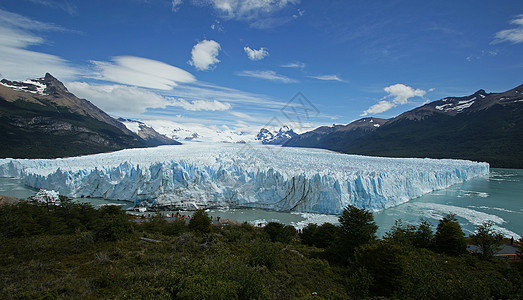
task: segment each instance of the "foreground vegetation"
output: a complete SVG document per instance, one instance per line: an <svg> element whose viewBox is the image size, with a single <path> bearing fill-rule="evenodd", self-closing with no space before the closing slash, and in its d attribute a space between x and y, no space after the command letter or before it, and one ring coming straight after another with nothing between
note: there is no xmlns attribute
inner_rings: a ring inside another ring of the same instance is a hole
<svg viewBox="0 0 523 300"><path fill-rule="evenodd" d="M204 211L197 211L189 222L178 220L168 222L160 216L144 221L133 220L116 206L107 206L97 210L88 205L62 201L60 206L21 201L15 204L0 205L0 299L102 298L239 299L306 299L310 298L341 299L389 298L398 299L518 299L523 297L523 265L520 261L508 262L491 256L499 241L487 223L476 237L484 250L481 255L466 254L464 234L452 214L441 220L435 232L427 222L406 226L399 222L381 239L375 238L377 227L370 212L349 206L340 218L340 225L324 224L320 226L311 224L298 233L293 227L271 222L263 228L256 228L249 224L214 226Z"/></svg>

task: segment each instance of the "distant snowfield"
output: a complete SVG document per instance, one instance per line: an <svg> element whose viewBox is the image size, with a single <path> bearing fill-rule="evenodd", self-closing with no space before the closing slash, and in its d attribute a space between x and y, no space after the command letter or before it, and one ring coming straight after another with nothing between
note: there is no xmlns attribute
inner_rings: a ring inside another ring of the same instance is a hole
<svg viewBox="0 0 523 300"><path fill-rule="evenodd" d="M287 211L333 214L340 213L348 204L376 211L395 206L435 190L439 190L475 177L489 175L489 164L460 160L411 159L370 157L341 154L319 149L289 148L255 144L225 144L188 143L180 146L163 146L155 148L131 149L110 153L62 159L40 160L0 159L0 176L21 178L31 187L49 189L71 197L100 197L108 199L133 201L137 205L152 205L173 206L190 204L195 207L251 207Z"/></svg>

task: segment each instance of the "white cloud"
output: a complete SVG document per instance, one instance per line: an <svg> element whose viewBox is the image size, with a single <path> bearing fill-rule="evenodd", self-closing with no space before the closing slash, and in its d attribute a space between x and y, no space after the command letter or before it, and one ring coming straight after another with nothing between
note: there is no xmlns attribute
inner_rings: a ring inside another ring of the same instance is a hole
<svg viewBox="0 0 523 300"><path fill-rule="evenodd" d="M220 62L220 61L217 57L221 48L220 44L213 40L204 40L197 43L193 48L191 52L191 59L188 63L193 66L199 70L208 70L214 67L214 65Z"/></svg>
<svg viewBox="0 0 523 300"><path fill-rule="evenodd" d="M302 62L295 62L287 64L286 64L279 66L281 67L290 68L301 69L303 70L306 66L306 64Z"/></svg>
<svg viewBox="0 0 523 300"><path fill-rule="evenodd" d="M245 51L249 59L254 61L258 60L262 60L264 58L269 55L269 53L267 49L263 48L263 47L258 50L254 49L252 49L249 47L244 47L244 51Z"/></svg>
<svg viewBox="0 0 523 300"><path fill-rule="evenodd" d="M386 97L393 97L392 103L399 105L408 103L408 99L414 97L423 97L426 93L426 91L419 89L415 89L409 86L402 84L394 84L383 89L390 94Z"/></svg>
<svg viewBox="0 0 523 300"><path fill-rule="evenodd" d="M1 77L13 80L21 80L29 78L42 77L47 71L60 79L71 79L77 76L78 70L71 66L69 62L57 56L49 54L27 50L29 46L42 44L46 41L41 37L34 34L35 31L68 31L59 26L53 24L36 21L17 14L5 11L0 9L0 67Z"/></svg>
<svg viewBox="0 0 523 300"><path fill-rule="evenodd" d="M239 118L251 121L256 120L253 117L245 113L240 112L236 111L230 111L232 112L228 112L232 115Z"/></svg>
<svg viewBox="0 0 523 300"><path fill-rule="evenodd" d="M170 103L169 101L169 106L177 106L189 111L225 111L231 109L231 105L228 103L215 100L211 101L205 100L195 100L190 102L180 98L177 99L169 96Z"/></svg>
<svg viewBox="0 0 523 300"><path fill-rule="evenodd" d="M288 5L297 4L300 0L247 0L249 1L241 0L207 0L212 6L226 18L234 18L242 20L251 20L261 16L271 14L284 8Z"/></svg>
<svg viewBox="0 0 523 300"><path fill-rule="evenodd" d="M397 106L389 101L383 100L372 106L361 114L361 116L365 116L369 114L378 114L389 110Z"/></svg>
<svg viewBox="0 0 523 300"><path fill-rule="evenodd" d="M171 3L171 8L173 12L177 12L182 4L183 4L183 1L181 0L172 0Z"/></svg>
<svg viewBox="0 0 523 300"><path fill-rule="evenodd" d="M515 44L523 42L523 14L516 16L516 18L509 23L516 25L516 27L511 29L508 29L497 32L495 36L495 40L491 43L495 44L503 42L510 42Z"/></svg>
<svg viewBox="0 0 523 300"><path fill-rule="evenodd" d="M165 90L169 90L181 83L190 83L196 81L195 77L190 73L184 70L159 61L139 57L129 56L119 56L113 58L111 62L92 61L96 70L92 77L97 79L141 87Z"/></svg>
<svg viewBox="0 0 523 300"><path fill-rule="evenodd" d="M409 99L415 97L423 97L426 93L426 91L419 89L415 89L409 86L402 84L396 84L384 88L384 91L389 94L379 102L363 112L360 116L365 116L369 114L378 114L389 110L400 105L407 104ZM383 100L387 98L392 98L392 100Z"/></svg>
<svg viewBox="0 0 523 300"><path fill-rule="evenodd" d="M103 110L110 113L119 114L126 113L139 114L145 112L149 108L164 108L169 105L169 101L163 97L153 92L141 88L122 85L93 85L83 82L70 82L65 85L72 93L81 98L85 98L90 101Z"/></svg>
<svg viewBox="0 0 523 300"><path fill-rule="evenodd" d="M47 23L34 20L21 15L3 10L0 9L0 23L3 27L14 28L18 28L23 30L44 31L67 31L66 29L60 26L51 23Z"/></svg>
<svg viewBox="0 0 523 300"><path fill-rule="evenodd" d="M314 78L319 80L330 81L334 81L343 82L343 80L337 75L320 75L316 76L309 76L310 78Z"/></svg>
<svg viewBox="0 0 523 300"><path fill-rule="evenodd" d="M182 85L168 92L170 96L194 99L216 100L224 102L237 103L244 107L250 107L257 110L262 110L278 111L287 104L283 101L271 100L272 96L255 94L231 88L224 87L202 82L198 82L191 85Z"/></svg>
<svg viewBox="0 0 523 300"><path fill-rule="evenodd" d="M279 74L274 71L271 70L267 71L261 71L257 70L253 71L246 70L248 71L242 71L235 74L239 76L250 77L274 81L285 83L294 83L298 81L283 75Z"/></svg>
<svg viewBox="0 0 523 300"><path fill-rule="evenodd" d="M31 2L42 5L52 8L57 8L63 10L69 14L72 15L76 14L77 10L76 6L75 6L69 1L60 1L34 0L28 0Z"/></svg>

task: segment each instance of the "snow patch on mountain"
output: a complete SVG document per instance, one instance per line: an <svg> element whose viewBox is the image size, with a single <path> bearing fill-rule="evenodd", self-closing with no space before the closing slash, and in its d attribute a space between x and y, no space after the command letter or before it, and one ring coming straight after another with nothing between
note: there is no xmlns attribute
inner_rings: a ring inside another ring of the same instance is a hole
<svg viewBox="0 0 523 300"><path fill-rule="evenodd" d="M37 78L39 79L20 81L22 82L12 81L11 81L4 79L0 81L0 85L13 89L13 90L27 92L34 94L43 95L47 95L44 90L48 87L44 83L43 84L44 78Z"/></svg>
<svg viewBox="0 0 523 300"><path fill-rule="evenodd" d="M262 128L257 135L255 139L262 142L262 144L271 145L281 145L283 144L293 137L299 135L296 133L286 125L285 125L277 130L271 131L265 128Z"/></svg>
<svg viewBox="0 0 523 300"><path fill-rule="evenodd" d="M460 160L412 159L370 157L342 154L319 149L289 148L257 144L218 144L188 143L180 146L163 146L154 148L130 149L110 153L50 160L0 159L0 176L23 178L26 185L37 188L52 189L70 197L100 197L108 199L134 201L135 205L154 205L176 207L191 205L197 207L248 207L287 211L339 214L348 204L376 211L395 206L432 191L442 189L477 176L488 175L489 164Z"/></svg>

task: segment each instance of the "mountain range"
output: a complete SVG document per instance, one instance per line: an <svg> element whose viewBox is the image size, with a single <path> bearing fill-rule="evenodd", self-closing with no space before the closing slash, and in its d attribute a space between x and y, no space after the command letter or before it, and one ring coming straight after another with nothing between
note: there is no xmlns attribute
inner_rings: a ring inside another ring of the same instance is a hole
<svg viewBox="0 0 523 300"><path fill-rule="evenodd" d="M292 138L283 145L286 146L323 148L345 153L378 156L403 157L457 158L489 162L492 167L523 168L523 84L504 93L490 93L480 90L469 96L461 97L450 97L429 103L401 114L394 118L388 119L366 118L355 121L347 125L338 125L331 127L320 127Z"/></svg>
<svg viewBox="0 0 523 300"><path fill-rule="evenodd" d="M161 135L150 128L146 128L147 134L134 133L119 121L110 116L87 100L78 98L67 90L64 84L48 73L44 77L20 82L3 79L0 83L0 145L0 157L23 158L51 158L81 155L113 151L130 148L155 146L161 144L177 144L178 142Z"/></svg>
<svg viewBox="0 0 523 300"><path fill-rule="evenodd" d="M296 133L286 125L285 125L277 130L270 130L263 127L256 136L255 139L262 142L262 144L273 145L281 145L288 141L292 138L299 135Z"/></svg>

